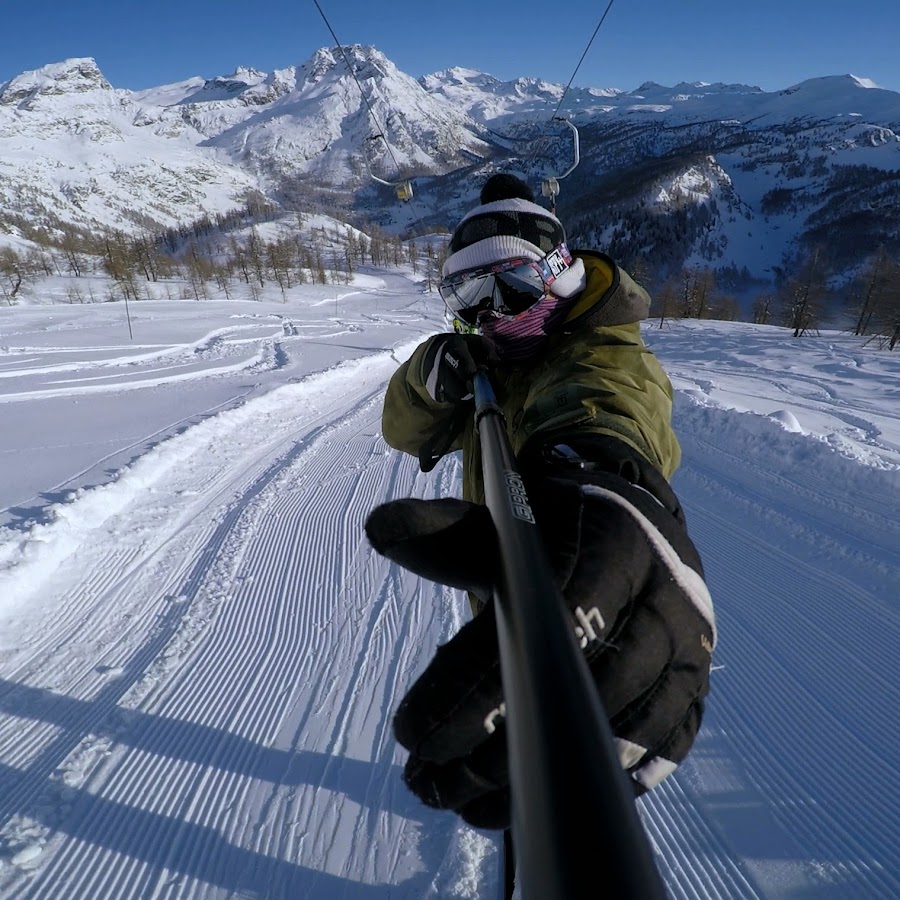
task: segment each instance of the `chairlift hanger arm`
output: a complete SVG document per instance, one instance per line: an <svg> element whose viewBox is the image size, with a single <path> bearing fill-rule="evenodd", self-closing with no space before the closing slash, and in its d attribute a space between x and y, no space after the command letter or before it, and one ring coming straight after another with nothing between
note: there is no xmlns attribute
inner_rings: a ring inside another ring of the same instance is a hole
<svg viewBox="0 0 900 900"><path fill-rule="evenodd" d="M567 176L576 168L580 161L580 148L579 133L577 128L569 119L562 117L554 117L554 120L563 122L572 132L573 142L573 161L570 167L562 174L556 177L561 179Z"/></svg>
<svg viewBox="0 0 900 900"><path fill-rule="evenodd" d="M555 115L552 120L562 122L571 130L573 139L573 161L569 168L560 175L547 178L542 183L542 195L551 199L551 202L555 202L555 199L559 192L559 180L566 177L576 168L580 161L580 150L579 133L576 127L569 119Z"/></svg>

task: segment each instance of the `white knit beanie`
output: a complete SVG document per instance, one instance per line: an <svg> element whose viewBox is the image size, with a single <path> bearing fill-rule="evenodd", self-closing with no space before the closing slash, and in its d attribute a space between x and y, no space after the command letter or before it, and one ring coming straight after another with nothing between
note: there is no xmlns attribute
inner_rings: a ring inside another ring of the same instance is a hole
<svg viewBox="0 0 900 900"><path fill-rule="evenodd" d="M559 219L545 208L534 202L531 190L524 182L512 175L498 173L487 181L481 191L481 204L465 215L450 238L450 253L441 271L444 277L457 272L517 257L540 260L565 241L565 231ZM581 259L576 261L553 282L552 292L561 297L570 297L585 287L585 273Z"/></svg>

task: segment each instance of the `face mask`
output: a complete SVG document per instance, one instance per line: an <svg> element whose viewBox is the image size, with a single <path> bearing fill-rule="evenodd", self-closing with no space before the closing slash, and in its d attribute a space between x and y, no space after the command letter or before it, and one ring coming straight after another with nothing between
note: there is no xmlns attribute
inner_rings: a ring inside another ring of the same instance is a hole
<svg viewBox="0 0 900 900"><path fill-rule="evenodd" d="M562 298L549 294L528 310L516 316L507 316L492 312L482 312L478 319L478 331L493 342L501 359L505 361L519 361L528 359L542 350L550 334L564 319L575 298Z"/></svg>

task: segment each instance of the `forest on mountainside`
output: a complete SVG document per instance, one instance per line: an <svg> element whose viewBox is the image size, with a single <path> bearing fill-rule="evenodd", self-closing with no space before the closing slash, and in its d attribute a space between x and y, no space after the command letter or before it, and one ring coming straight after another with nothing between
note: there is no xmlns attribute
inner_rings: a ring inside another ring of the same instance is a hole
<svg viewBox="0 0 900 900"><path fill-rule="evenodd" d="M0 248L0 301L11 306L38 292L41 279L60 275L70 279L66 294L69 303L150 299L149 285L163 285L171 298L202 300L229 296L230 289L240 282L255 300L268 284L276 284L284 298L294 286L306 283L351 283L356 266L407 266L423 277L425 291L435 291L445 254L445 234L394 236L367 223L364 230L332 219L330 225L308 226L309 213L286 214L260 196L251 196L243 207L177 228L145 229L139 236L119 231L92 232L63 223L37 228L18 223L33 246L22 253L9 246ZM818 247L792 267L777 271L774 286L762 282L747 301L749 274L730 267L686 266L662 277L649 267L646 254L627 252L634 235L620 225L612 231L605 249L651 292L651 314L661 328L671 318L715 319L787 326L798 336L836 325L870 337L880 345L894 349L900 340L900 263L881 246L851 282L831 286L825 256ZM685 205L668 224L674 234L698 229L698 207ZM265 224L277 225L279 236L267 240L259 234ZM99 294L91 275L105 276L106 286ZM652 247L653 236L648 231L643 237Z"/></svg>

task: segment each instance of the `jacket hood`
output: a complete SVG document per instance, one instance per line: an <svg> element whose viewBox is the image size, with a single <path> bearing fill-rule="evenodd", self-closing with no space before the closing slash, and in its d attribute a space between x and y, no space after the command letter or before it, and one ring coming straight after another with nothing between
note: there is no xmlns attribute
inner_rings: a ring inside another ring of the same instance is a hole
<svg viewBox="0 0 900 900"><path fill-rule="evenodd" d="M577 302L569 312L560 330L566 332L588 325L608 326L634 323L646 319L649 314L650 298L646 290L639 285L607 255L599 251L585 250L574 250L573 255L583 261L586 275L586 286Z"/></svg>

